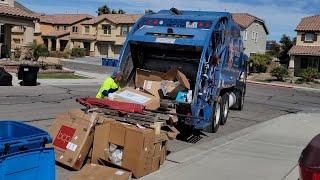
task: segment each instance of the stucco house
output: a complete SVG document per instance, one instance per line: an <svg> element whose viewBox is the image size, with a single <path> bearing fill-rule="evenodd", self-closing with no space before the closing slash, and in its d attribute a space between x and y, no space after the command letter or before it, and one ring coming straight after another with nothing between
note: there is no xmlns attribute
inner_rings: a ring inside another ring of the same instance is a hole
<svg viewBox="0 0 320 180"><path fill-rule="evenodd" d="M12 32L12 28L16 26L20 27L23 32L21 35L25 41L21 42L21 46L26 44L33 41L34 37L33 35L34 23L37 22L38 18L32 14L14 6L15 2L14 0L0 0L0 56L1 58L5 58L9 57L11 52Z"/></svg>
<svg viewBox="0 0 320 180"><path fill-rule="evenodd" d="M245 53L250 57L250 55L255 54L265 54L266 50L267 34L268 36L269 32L264 20L261 19L257 17L247 13L232 13L233 20L240 26L242 33L243 40L245 49Z"/></svg>
<svg viewBox="0 0 320 180"><path fill-rule="evenodd" d="M113 58L118 58L120 54L121 49L124 43L129 32L133 26L136 21L143 15L139 14L105 14L84 22L80 24L82 24L84 28L83 35L90 37L94 37L95 38L93 42L94 46L93 48L94 50L92 56L99 56Z"/></svg>
<svg viewBox="0 0 320 180"><path fill-rule="evenodd" d="M298 25L295 30L297 33L297 38L296 45L292 47L288 53L290 56L289 69L291 69L295 76L299 76L301 70L310 67L317 68L320 72L320 19L320 15L316 15L312 16L303 18Z"/></svg>

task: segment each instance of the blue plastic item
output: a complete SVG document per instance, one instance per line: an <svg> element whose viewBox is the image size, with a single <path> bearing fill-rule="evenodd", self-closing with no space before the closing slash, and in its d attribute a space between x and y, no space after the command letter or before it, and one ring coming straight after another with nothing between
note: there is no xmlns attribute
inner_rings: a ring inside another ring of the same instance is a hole
<svg viewBox="0 0 320 180"><path fill-rule="evenodd" d="M13 121L5 120L7 121L0 121L0 157L5 155L8 154L17 152L45 147L45 144L53 142L52 141L52 139L49 134L45 131L27 124L21 122Z"/></svg>
<svg viewBox="0 0 320 180"><path fill-rule="evenodd" d="M187 96L188 92L179 92L176 98L176 101L179 102L187 102Z"/></svg>
<svg viewBox="0 0 320 180"><path fill-rule="evenodd" d="M114 66L114 60L112 59L108 59L108 66Z"/></svg>
<svg viewBox="0 0 320 180"><path fill-rule="evenodd" d="M55 180L55 157L53 148L40 148L42 149L37 149L16 153L11 154L1 157L0 158L0 180Z"/></svg>
<svg viewBox="0 0 320 180"><path fill-rule="evenodd" d="M106 58L102 58L102 64L103 66L107 66L107 59Z"/></svg>
<svg viewBox="0 0 320 180"><path fill-rule="evenodd" d="M114 60L114 67L118 67L119 65L119 60Z"/></svg>

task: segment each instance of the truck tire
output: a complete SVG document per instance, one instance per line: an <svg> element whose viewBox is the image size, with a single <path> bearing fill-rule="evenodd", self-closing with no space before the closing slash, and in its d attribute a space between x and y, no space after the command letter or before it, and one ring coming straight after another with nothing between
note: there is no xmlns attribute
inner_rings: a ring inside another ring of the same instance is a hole
<svg viewBox="0 0 320 180"><path fill-rule="evenodd" d="M237 98L236 102L237 101L234 107L235 111L236 110L242 111L244 106L244 101L246 88L245 87L243 88L239 91L236 93Z"/></svg>
<svg viewBox="0 0 320 180"><path fill-rule="evenodd" d="M206 127L204 127L203 131L206 132L212 133L216 133L218 130L220 124L221 118L221 96L219 96L217 101L215 103L213 111L211 111L210 120L210 125Z"/></svg>
<svg viewBox="0 0 320 180"><path fill-rule="evenodd" d="M227 92L222 96L221 109L221 118L220 125L224 125L226 124L229 112L229 93Z"/></svg>

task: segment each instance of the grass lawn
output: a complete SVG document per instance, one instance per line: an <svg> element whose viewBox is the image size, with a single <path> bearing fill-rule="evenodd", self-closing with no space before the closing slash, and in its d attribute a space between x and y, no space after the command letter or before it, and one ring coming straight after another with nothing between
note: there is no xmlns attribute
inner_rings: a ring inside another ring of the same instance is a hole
<svg viewBox="0 0 320 180"><path fill-rule="evenodd" d="M89 78L82 76L78 75L66 74L38 74L38 79L89 79Z"/></svg>

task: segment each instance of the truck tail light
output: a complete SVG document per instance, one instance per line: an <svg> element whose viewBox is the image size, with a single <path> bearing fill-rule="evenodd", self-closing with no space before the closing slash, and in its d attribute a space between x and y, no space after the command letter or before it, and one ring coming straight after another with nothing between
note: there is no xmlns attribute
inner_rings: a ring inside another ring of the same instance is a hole
<svg viewBox="0 0 320 180"><path fill-rule="evenodd" d="M203 22L199 22L198 26L199 24L199 27L203 27Z"/></svg>
<svg viewBox="0 0 320 180"><path fill-rule="evenodd" d="M149 19L148 22L149 25L152 24L152 20Z"/></svg>
<svg viewBox="0 0 320 180"><path fill-rule="evenodd" d="M158 24L158 20L154 20L153 22L155 25Z"/></svg>
<svg viewBox="0 0 320 180"><path fill-rule="evenodd" d="M210 23L206 23L205 27L209 27L210 25Z"/></svg>
<svg viewBox="0 0 320 180"><path fill-rule="evenodd" d="M300 180L320 180L320 172L309 169L300 165L299 166L300 176Z"/></svg>

